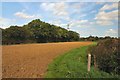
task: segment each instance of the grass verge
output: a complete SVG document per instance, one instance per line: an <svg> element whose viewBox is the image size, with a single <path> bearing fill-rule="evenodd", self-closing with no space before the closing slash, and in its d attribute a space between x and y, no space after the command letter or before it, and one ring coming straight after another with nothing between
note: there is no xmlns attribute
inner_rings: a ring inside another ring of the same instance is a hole
<svg viewBox="0 0 120 80"><path fill-rule="evenodd" d="M87 70L87 50L89 46L82 46L84 47L77 48L70 51L54 59L54 61L50 64L48 66L47 72L46 72L44 77L47 78L115 78L115 76L108 74L108 73L97 70L94 70L94 68L92 65L91 70L89 73ZM92 44L94 45L97 43Z"/></svg>

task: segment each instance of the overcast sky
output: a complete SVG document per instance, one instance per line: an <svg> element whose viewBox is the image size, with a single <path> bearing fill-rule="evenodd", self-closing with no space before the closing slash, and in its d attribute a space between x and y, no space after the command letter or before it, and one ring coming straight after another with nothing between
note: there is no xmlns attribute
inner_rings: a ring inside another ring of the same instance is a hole
<svg viewBox="0 0 120 80"><path fill-rule="evenodd" d="M2 12L2 17L0 17L0 27L5 28L9 27L11 25L21 25L19 26L26 24L32 20L35 19L39 19L46 22L60 26L64 28L67 28L67 24L71 25L70 26L70 30L76 31L76 32L80 33L80 36L85 37L90 36L88 35L99 36L110 36L114 37L118 36L118 3L116 2L55 2L25 2L2 2L2 9L0 9L0 12Z"/></svg>

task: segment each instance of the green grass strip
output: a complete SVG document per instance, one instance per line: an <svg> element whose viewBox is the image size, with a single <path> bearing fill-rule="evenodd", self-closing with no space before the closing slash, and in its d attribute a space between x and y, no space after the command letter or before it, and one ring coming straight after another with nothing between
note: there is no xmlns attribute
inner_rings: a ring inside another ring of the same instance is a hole
<svg viewBox="0 0 120 80"><path fill-rule="evenodd" d="M50 64L49 65L44 77L47 78L115 78L115 76L111 76L110 74L97 70L94 70L94 68L92 65L91 70L89 73L87 70L87 50L89 46L82 46L84 47L77 48L70 51L64 54L59 56L60 57L55 58L53 62ZM96 43L92 44L95 45L96 45Z"/></svg>

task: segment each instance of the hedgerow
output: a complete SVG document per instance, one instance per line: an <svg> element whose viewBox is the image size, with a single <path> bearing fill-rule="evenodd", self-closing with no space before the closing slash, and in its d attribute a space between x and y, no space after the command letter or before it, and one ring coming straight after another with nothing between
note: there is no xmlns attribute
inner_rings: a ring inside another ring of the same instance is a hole
<svg viewBox="0 0 120 80"><path fill-rule="evenodd" d="M120 41L119 39L108 39L100 41L99 41L97 45L93 46L91 46L88 50L88 52L92 54L92 60L91 64L95 66L95 68L99 68L97 69L107 72L111 74L115 74L120 75L120 53L119 49L120 51L119 43L120 45L119 41Z"/></svg>

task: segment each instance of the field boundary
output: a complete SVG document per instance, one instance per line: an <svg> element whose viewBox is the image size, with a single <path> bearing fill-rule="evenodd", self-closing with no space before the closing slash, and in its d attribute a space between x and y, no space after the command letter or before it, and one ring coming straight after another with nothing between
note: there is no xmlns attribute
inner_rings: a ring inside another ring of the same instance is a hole
<svg viewBox="0 0 120 80"><path fill-rule="evenodd" d="M109 74L98 70L94 70L94 68L95 67L91 66L91 70L89 73L87 70L87 54L86 52L89 46L95 45L96 43L91 44L93 45L78 47L80 48L72 49L71 51L67 52L66 53L55 58L53 62L48 65L47 71L44 76L46 78L113 78L115 77Z"/></svg>

